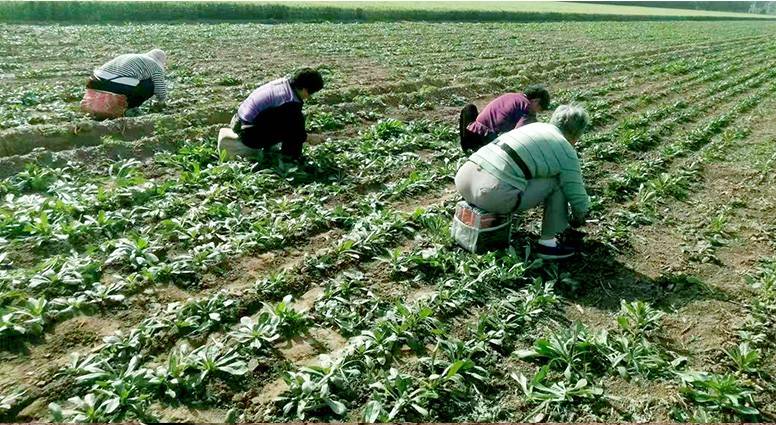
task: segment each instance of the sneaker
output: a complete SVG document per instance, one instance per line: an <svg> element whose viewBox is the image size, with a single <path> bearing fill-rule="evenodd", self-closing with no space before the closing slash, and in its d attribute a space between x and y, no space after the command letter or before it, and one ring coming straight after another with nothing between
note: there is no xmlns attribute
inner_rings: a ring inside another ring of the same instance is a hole
<svg viewBox="0 0 776 425"><path fill-rule="evenodd" d="M563 232L558 236L558 241L562 244L575 249L580 250L584 245L584 239L587 233L569 227Z"/></svg>
<svg viewBox="0 0 776 425"><path fill-rule="evenodd" d="M556 247L549 247L541 244L537 244L536 253L539 258L550 260L561 259L567 258L572 256L576 253L576 249L572 247L562 243L558 243Z"/></svg>

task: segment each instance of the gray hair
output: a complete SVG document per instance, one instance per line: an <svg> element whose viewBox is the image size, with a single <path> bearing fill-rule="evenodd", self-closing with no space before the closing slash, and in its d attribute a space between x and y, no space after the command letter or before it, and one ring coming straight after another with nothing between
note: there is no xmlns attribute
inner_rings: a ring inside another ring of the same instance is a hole
<svg viewBox="0 0 776 425"><path fill-rule="evenodd" d="M566 138L574 140L579 138L590 124L590 119L588 113L580 106L574 104L558 105L549 122L559 128Z"/></svg>

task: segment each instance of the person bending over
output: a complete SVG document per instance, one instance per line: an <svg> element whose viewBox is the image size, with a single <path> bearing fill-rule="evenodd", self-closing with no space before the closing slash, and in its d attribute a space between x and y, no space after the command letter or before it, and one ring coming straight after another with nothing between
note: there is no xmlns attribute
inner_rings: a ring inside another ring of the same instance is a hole
<svg viewBox="0 0 776 425"><path fill-rule="evenodd" d="M221 146L231 154L240 155L255 153L262 149L266 150L279 143L281 144L281 153L294 160L301 160L302 148L308 137L305 127L305 118L302 111L304 101L324 87L324 80L319 72L308 67L295 72L290 78L281 78L267 83L257 88L240 105L230 124L232 130L240 139L233 144Z"/></svg>
<svg viewBox="0 0 776 425"><path fill-rule="evenodd" d="M95 70L87 83L87 88L95 91L111 93L117 95L125 96L126 100L124 109L116 110L116 116L122 116L126 109L136 108L154 96L161 103L165 102L167 95L167 87L165 79L165 72L166 56L165 52L159 49L154 49L144 54L123 54L109 61ZM85 110L90 113L94 108L99 114L99 105L95 108L87 104Z"/></svg>
<svg viewBox="0 0 776 425"><path fill-rule="evenodd" d="M475 151L504 133L536 121L536 114L547 109L550 103L550 94L543 85L530 85L521 93L508 93L500 96L489 103L479 114L477 108L474 104L468 104L461 110L459 122L459 131L461 147L466 152Z"/></svg>
<svg viewBox="0 0 776 425"><path fill-rule="evenodd" d="M547 259L557 259L569 257L575 254L576 248L559 242L557 236L571 226L578 227L583 225L590 205L590 200L584 185L578 157L574 146L590 122L588 114L580 107L573 105L561 105L555 111L549 123L533 123L505 133L473 153L459 169L455 177L456 189L468 203L494 214L509 214L517 210L526 210L542 204L544 208L541 235L538 242L537 256ZM569 203L572 208L569 216Z"/></svg>

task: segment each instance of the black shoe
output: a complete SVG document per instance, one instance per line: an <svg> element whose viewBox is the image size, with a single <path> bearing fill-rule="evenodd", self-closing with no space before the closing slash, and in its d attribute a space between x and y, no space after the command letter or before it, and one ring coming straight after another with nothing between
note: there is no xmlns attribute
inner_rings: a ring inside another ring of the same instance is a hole
<svg viewBox="0 0 776 425"><path fill-rule="evenodd" d="M462 108L459 119L459 134L461 147L465 151L472 150L471 133L466 129L470 124L475 121L478 115L478 110L475 104L468 104Z"/></svg>
<svg viewBox="0 0 776 425"><path fill-rule="evenodd" d="M558 241L562 244L575 249L576 250L580 250L584 245L584 237L587 236L587 233L577 230L573 228L569 227L563 232L558 236Z"/></svg>
<svg viewBox="0 0 776 425"><path fill-rule="evenodd" d="M550 260L561 259L568 258L572 256L576 253L576 249L570 246L560 243L558 243L556 247L549 247L541 244L537 244L536 254L540 258Z"/></svg>

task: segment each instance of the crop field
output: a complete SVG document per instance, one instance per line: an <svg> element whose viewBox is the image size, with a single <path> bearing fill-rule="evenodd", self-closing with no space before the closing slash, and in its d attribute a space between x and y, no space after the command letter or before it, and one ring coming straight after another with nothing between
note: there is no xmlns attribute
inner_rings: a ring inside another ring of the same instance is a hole
<svg viewBox="0 0 776 425"><path fill-rule="evenodd" d="M776 24L768 22L666 22L263 24L0 25L0 421L175 421L198 422L274 421L441 422L470 421L700 421L705 422L776 421L776 101ZM561 263L541 262L532 254L542 210L518 215L510 250L475 256L457 247L449 235L456 195L452 180L464 157L457 144L457 111L470 100L481 107L496 95L538 82L548 85L555 105L575 101L587 108L594 124L578 146L593 207L583 254ZM216 133L255 86L305 65L320 68L327 86L304 105L308 129L327 141L305 147L306 164L295 166L269 154L257 162L225 159L216 149ZM164 107L143 106L141 115L105 122L90 121L77 108L90 71L119 53L147 51L155 46L167 50L171 97Z"/></svg>

